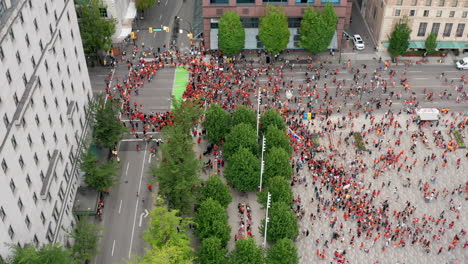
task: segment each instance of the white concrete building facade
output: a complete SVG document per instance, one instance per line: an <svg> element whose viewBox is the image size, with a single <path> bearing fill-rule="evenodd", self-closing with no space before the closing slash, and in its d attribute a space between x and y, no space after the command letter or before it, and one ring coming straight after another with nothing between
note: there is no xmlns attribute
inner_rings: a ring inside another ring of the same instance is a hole
<svg viewBox="0 0 468 264"><path fill-rule="evenodd" d="M0 0L0 115L2 120L0 124L0 255L3 259L11 253L7 244L23 245L30 243L41 245L53 242L68 244L68 233L72 228L75 220L72 212L72 208L79 182L79 156L88 126L87 111L88 103L92 98L92 91L86 64L73 0Z"/></svg>
<svg viewBox="0 0 468 264"><path fill-rule="evenodd" d="M103 9L101 12L105 17L112 18L116 19L116 29L115 33L112 38L115 43L119 43L121 41L131 33L133 20L136 16L137 13L134 0L102 0L103 5Z"/></svg>

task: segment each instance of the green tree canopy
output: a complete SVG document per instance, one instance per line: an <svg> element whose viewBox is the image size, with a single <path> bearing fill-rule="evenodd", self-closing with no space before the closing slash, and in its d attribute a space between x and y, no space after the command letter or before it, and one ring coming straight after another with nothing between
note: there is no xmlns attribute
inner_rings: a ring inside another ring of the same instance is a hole
<svg viewBox="0 0 468 264"><path fill-rule="evenodd" d="M210 237L216 237L220 239L223 247L226 246L230 238L231 229L228 223L228 216L226 210L218 202L210 198L205 201L201 203L198 209L197 213L195 217L196 229L196 233L199 238L204 239Z"/></svg>
<svg viewBox="0 0 468 264"><path fill-rule="evenodd" d="M217 201L226 209L232 200L231 191L229 187L224 183L222 181L219 176L213 175L205 182L205 186L201 188L200 199L200 203L210 198Z"/></svg>
<svg viewBox="0 0 468 264"><path fill-rule="evenodd" d="M303 18L301 21L300 34L300 46L304 48L308 51L315 54L326 51L332 40L335 33L336 28L338 20L338 17L332 4L327 2L322 12L318 13L315 9L310 7L306 7Z"/></svg>
<svg viewBox="0 0 468 264"><path fill-rule="evenodd" d="M182 130L188 135L190 135L190 131L198 122L203 112L202 107L201 109L198 101L188 101L190 100L185 101L179 100L173 97L172 102L172 106L173 108L171 113L172 117L172 121L178 126L182 127Z"/></svg>
<svg viewBox="0 0 468 264"><path fill-rule="evenodd" d="M293 171L290 162L290 157L288 153L284 149L276 147L274 147L269 151L267 152L264 158L265 164L264 166L265 168L263 177L265 181L275 176L280 176L286 179L290 179Z"/></svg>
<svg viewBox="0 0 468 264"><path fill-rule="evenodd" d="M299 264L299 259L296 246L290 239L284 238L277 240L279 241L268 250L267 261L268 264Z"/></svg>
<svg viewBox="0 0 468 264"><path fill-rule="evenodd" d="M228 251L223 247L220 239L216 237L209 237L202 240L200 248L197 255L196 263L203 264L228 264L226 255Z"/></svg>
<svg viewBox="0 0 468 264"><path fill-rule="evenodd" d="M85 54L92 56L97 56L97 52L100 50L109 51L112 44L112 36L115 32L116 23L115 19L106 18L101 16L100 9L103 7L100 0L90 0L88 1L82 1L77 10L77 12L79 19L80 32Z"/></svg>
<svg viewBox="0 0 468 264"><path fill-rule="evenodd" d="M162 247L156 248L152 248L146 252L144 257L137 264L193 264L193 248L191 248L187 241L183 240L185 246L176 245L170 244L163 245Z"/></svg>
<svg viewBox="0 0 468 264"><path fill-rule="evenodd" d="M136 8L139 10L145 10L149 8L155 4L156 0L136 0L135 3Z"/></svg>
<svg viewBox="0 0 468 264"><path fill-rule="evenodd" d="M104 163L97 165L97 162L95 168L89 172L85 174L85 182L88 186L93 188L99 191L103 191L108 192L111 188L115 182L115 180L120 168L120 163L114 160L109 160Z"/></svg>
<svg viewBox="0 0 468 264"><path fill-rule="evenodd" d="M92 110L95 121L93 132L94 139L96 144L101 147L111 148L115 146L122 138L124 134L127 130L123 125L117 118L119 111L120 103L116 100L107 100L106 102L102 96L97 98L96 103L92 104Z"/></svg>
<svg viewBox="0 0 468 264"><path fill-rule="evenodd" d="M231 128L231 132L226 136L226 141L223 148L224 157L229 161L230 157L235 153L242 147L247 148L252 154L257 155L259 150L256 133L255 129L251 127L252 126L248 124L242 123Z"/></svg>
<svg viewBox="0 0 468 264"><path fill-rule="evenodd" d="M257 120L256 119L256 113L250 108L245 107L247 106L241 105L240 105L236 111L232 113L232 126L234 126L238 125L242 123L248 124L252 126L252 128L256 129L256 124Z"/></svg>
<svg viewBox="0 0 468 264"><path fill-rule="evenodd" d="M252 154L248 149L242 147L231 157L225 169L224 174L229 183L230 183L237 189L243 191L253 191L257 189L259 185L260 169L260 163L257 157Z"/></svg>
<svg viewBox="0 0 468 264"><path fill-rule="evenodd" d="M428 54L433 54L435 51L437 47L437 37L432 31L428 36L425 42L425 47Z"/></svg>
<svg viewBox="0 0 468 264"><path fill-rule="evenodd" d="M267 128L266 134L265 132L266 144L266 151L268 152L274 147L278 147L284 149L290 156L292 153L292 147L290 143L290 139L286 134L285 129L279 129L275 126L272 125Z"/></svg>
<svg viewBox="0 0 468 264"><path fill-rule="evenodd" d="M266 12L264 16L260 18L259 33L259 37L261 41L265 47L265 49L273 54L277 54L286 48L289 41L290 33L288 27L288 23L287 18L285 14L280 6L266 5Z"/></svg>
<svg viewBox="0 0 468 264"><path fill-rule="evenodd" d="M260 130L262 134L266 133L267 129L270 125L276 126L279 129L285 131L286 127L284 119L276 109L268 109L261 115L260 120Z"/></svg>
<svg viewBox="0 0 468 264"><path fill-rule="evenodd" d="M13 253L9 261L4 263L15 264L68 264L75 263L71 256L71 252L60 245L56 244L48 244L41 248L37 249L31 245L27 245L23 248L16 245L12 246Z"/></svg>
<svg viewBox="0 0 468 264"><path fill-rule="evenodd" d="M256 244L252 237L246 239L242 239L237 241L234 249L231 253L229 257L229 264L264 264L264 257L262 249L258 246Z"/></svg>
<svg viewBox="0 0 468 264"><path fill-rule="evenodd" d="M231 11L226 11L223 15L219 20L219 25L218 38L219 48L225 55L230 56L234 55L240 52L244 48L245 42L245 31L244 29L238 13Z"/></svg>
<svg viewBox="0 0 468 264"><path fill-rule="evenodd" d="M396 24L394 29L390 36L389 41L389 45L388 50L393 57L395 57L403 54L408 49L409 45L409 41L411 30L408 25L406 19L402 19L404 20L401 20Z"/></svg>
<svg viewBox="0 0 468 264"><path fill-rule="evenodd" d="M101 236L100 233L101 228L96 225L90 223L87 216L81 216L74 229L71 235L75 242L71 250L74 258L81 263L83 262L92 260L98 252L98 243Z"/></svg>
<svg viewBox="0 0 468 264"><path fill-rule="evenodd" d="M266 208L267 198L268 191L271 195L271 203L280 202L286 203L287 205L292 206L293 204L293 193L290 187L290 181L283 177L279 176L274 177L270 178L266 181L266 187L259 194L258 200L261 205Z"/></svg>
<svg viewBox="0 0 468 264"><path fill-rule="evenodd" d="M207 136L210 143L215 144L219 144L222 139L223 141L230 130L230 116L228 112L223 109L220 105L212 103L206 113L205 118L203 125L207 132Z"/></svg>
<svg viewBox="0 0 468 264"><path fill-rule="evenodd" d="M268 224L267 235L267 240L272 243L275 243L279 240L283 238L287 238L292 240L296 238L298 234L298 230L297 217L288 204L281 202L272 203L270 210L269 211L269 218L270 220ZM264 232L264 227L265 221L263 220L260 228L263 235Z"/></svg>

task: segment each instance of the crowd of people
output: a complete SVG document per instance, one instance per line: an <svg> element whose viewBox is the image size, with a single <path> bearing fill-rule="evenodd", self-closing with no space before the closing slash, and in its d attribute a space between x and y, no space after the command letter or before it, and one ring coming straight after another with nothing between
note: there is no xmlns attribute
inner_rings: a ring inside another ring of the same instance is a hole
<svg viewBox="0 0 468 264"><path fill-rule="evenodd" d="M122 115L128 118L132 133L138 138L140 130L145 138L149 132L158 131L172 122L170 112L149 113L133 99L146 84L154 79L158 69L176 64L189 70L190 76L183 100L199 100L202 105L217 103L230 112L242 104L254 108L257 95L261 96L261 110L275 108L285 117L294 150L292 161L295 173L292 185L297 195L293 208L299 217L303 236L298 241L301 256L314 251L317 260L322 260L326 263L351 263L349 256L356 252L379 251L375 255L383 254L390 248L418 247L423 253L439 255L446 250L454 256L466 255L468 240L466 223L468 219L462 208L466 179L452 179L463 174L468 155L450 136L455 129L465 134L468 121L465 113L447 112L438 123L417 122L414 111L421 103L410 84L406 67L383 62L375 68L364 64L355 65L350 61L338 66L308 57L305 63L290 61L263 62L261 55L227 58L216 52L193 47L189 53L181 53L174 46L159 53L149 52L153 59L149 60L135 46L132 57L126 61L131 72L106 90L108 97L120 99L123 104ZM442 91L439 100L452 100L456 103L466 103L465 78L461 77L459 82L446 84L442 73L441 86L454 87L452 92ZM253 235L250 225L251 218L248 204L238 204L241 219L237 239ZM364 148L357 148L353 135L357 132L362 136ZM424 89L423 100L434 100L434 91ZM352 80L340 79L340 71L345 71L353 76ZM389 263L382 258L368 259L366 263ZM305 113L314 113L316 119L303 119ZM328 230L320 228L320 223L328 223ZM396 101L401 101L401 107L394 106ZM222 162L222 157L216 157L217 164ZM209 160L208 165L212 168L214 163ZM331 255L326 252L333 246ZM303 73L303 80L296 77ZM419 197L421 201L410 200Z"/></svg>

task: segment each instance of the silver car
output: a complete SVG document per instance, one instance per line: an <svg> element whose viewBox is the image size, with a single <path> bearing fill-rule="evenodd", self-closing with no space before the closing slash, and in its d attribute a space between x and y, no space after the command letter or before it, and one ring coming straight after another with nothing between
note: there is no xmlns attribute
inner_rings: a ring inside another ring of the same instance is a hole
<svg viewBox="0 0 468 264"><path fill-rule="evenodd" d="M353 41L356 49L359 50L363 50L365 47L364 42L360 35L357 34L353 36Z"/></svg>

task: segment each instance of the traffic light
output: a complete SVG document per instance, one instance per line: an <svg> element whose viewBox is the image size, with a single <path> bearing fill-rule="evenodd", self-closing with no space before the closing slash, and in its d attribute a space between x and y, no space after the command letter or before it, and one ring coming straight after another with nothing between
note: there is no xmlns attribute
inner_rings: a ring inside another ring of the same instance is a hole
<svg viewBox="0 0 468 264"><path fill-rule="evenodd" d="M149 27L149 33L153 33L153 28L151 27Z"/></svg>
<svg viewBox="0 0 468 264"><path fill-rule="evenodd" d="M135 33L133 32L131 32L131 39L135 39Z"/></svg>

